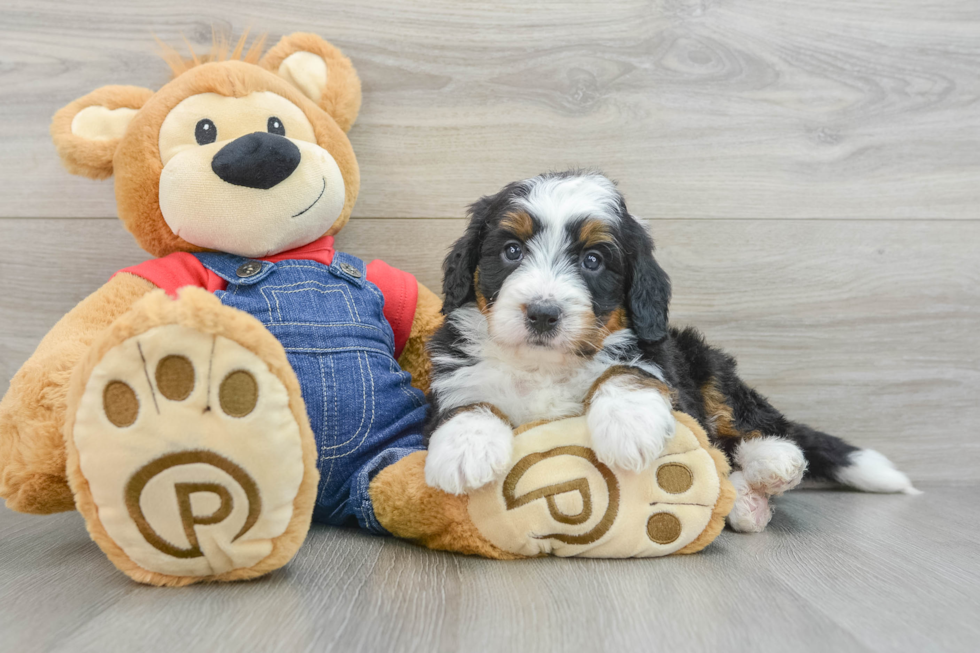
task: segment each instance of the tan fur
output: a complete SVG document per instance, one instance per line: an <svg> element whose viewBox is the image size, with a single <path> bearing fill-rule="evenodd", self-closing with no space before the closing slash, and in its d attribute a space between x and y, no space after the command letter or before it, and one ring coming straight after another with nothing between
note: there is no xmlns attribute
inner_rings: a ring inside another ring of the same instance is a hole
<svg viewBox="0 0 980 653"><path fill-rule="evenodd" d="M230 51L230 43L226 34L216 32L212 27L212 45L208 54L199 56L194 50L192 46L188 43L189 58L185 58L174 48L158 40L162 56L170 67L174 78L194 67L206 63L235 60L258 65L266 39L266 35L261 35L255 38L249 48L245 50L248 37L248 30L244 31Z"/></svg>
<svg viewBox="0 0 980 653"><path fill-rule="evenodd" d="M218 580L224 581L254 578L284 565L295 553L305 538L311 519L319 476L316 466L315 442L309 424L298 381L280 343L257 319L241 311L223 306L218 298L203 289L189 287L181 290L178 301L172 300L162 291L152 292L136 303L132 310L116 320L98 336L72 374L67 395L67 418L64 431L67 454L67 474L77 507L85 517L88 530L93 539L119 569L137 581L155 585L181 586L199 582ZM108 535L98 518L98 511L91 494L88 482L81 473L78 452L71 437L76 413L90 375L108 351L128 339L156 327L170 324L177 324L235 341L262 359L273 373L284 385L290 397L289 407L300 428L303 450L304 472L290 522L284 534L275 539L272 553L256 565L209 577L171 576L150 571L136 565Z"/></svg>
<svg viewBox="0 0 980 653"><path fill-rule="evenodd" d="M361 104L361 82L349 58L343 55L339 49L314 34L304 33L294 33L281 39L260 61L259 65L267 70L276 71L284 59L295 52L302 51L318 54L327 62L328 70L327 87L323 89L319 103L319 107L331 115L344 132L348 131L356 120Z"/></svg>
<svg viewBox="0 0 980 653"><path fill-rule="evenodd" d="M713 380L704 384L701 389L705 411L709 424L717 436L747 439L761 437L762 433L756 430L750 431L741 431L736 428L734 422L733 410Z"/></svg>
<svg viewBox="0 0 980 653"><path fill-rule="evenodd" d="M159 149L159 129L169 112L185 98L201 93L214 93L230 97L243 97L253 92L270 91L282 96L300 108L313 125L317 143L333 156L345 181L345 201L342 213L328 233L336 233L349 219L359 190L359 170L353 150L344 132L332 118L287 82L257 66L237 61L206 63L192 68L165 86L150 99L132 122L114 157L116 198L120 217L143 249L156 256L164 256L176 251L203 251L174 234L164 220L159 204L159 180L163 169Z"/></svg>
<svg viewBox="0 0 980 653"><path fill-rule="evenodd" d="M420 283L418 287L418 296L415 314L409 338L398 360L400 366L412 375L412 385L424 393L428 392L431 375L431 361L426 350L426 344L431 336L441 327L444 317L441 311L442 301L437 295Z"/></svg>
<svg viewBox="0 0 980 653"><path fill-rule="evenodd" d="M604 325L605 334L606 336L628 327L629 325L629 321L625 309L620 307L611 312Z"/></svg>
<svg viewBox="0 0 980 653"><path fill-rule="evenodd" d="M479 278L480 272L479 267L474 273L473 285L476 301L476 305L481 312L489 317L489 303L480 288Z"/></svg>
<svg viewBox="0 0 980 653"><path fill-rule="evenodd" d="M507 415L497 407L490 403L486 402L481 402L462 406L450 410L445 413L445 420L447 421L462 413L471 411L484 410L488 411L512 429L513 425Z"/></svg>
<svg viewBox="0 0 980 653"><path fill-rule="evenodd" d="M530 239L533 234L533 222L530 216L525 212L519 211L507 214L501 222L500 227L511 232L515 236L523 241Z"/></svg>
<svg viewBox="0 0 980 653"><path fill-rule="evenodd" d="M359 191L359 170L354 153L345 133L355 121L361 102L360 81L350 61L337 49L316 35L299 33L285 37L255 65L260 41L243 54L245 36L229 54L227 42L216 39L211 55L184 60L175 52L164 53L175 73L175 78L156 93L139 87L117 86L102 87L71 103L56 113L51 126L52 137L64 164L70 172L98 179L116 174L115 187L119 216L143 249L156 256L164 256L175 251L203 251L173 234L163 218L159 204L159 179L163 169L159 149L159 132L164 119L175 106L191 95L213 93L229 97L242 97L254 92L269 91L284 97L302 110L313 126L317 142L333 156L344 179L345 201L342 213L326 233L336 234L348 221ZM90 140L71 134L71 123L78 111L90 106L139 109L122 139ZM275 73L285 57L300 51L306 51L323 56L328 68L327 82L317 104Z"/></svg>
<svg viewBox="0 0 980 653"><path fill-rule="evenodd" d="M96 179L105 179L113 174L113 158L121 139L113 139L93 141L74 135L71 129L73 119L83 109L93 106L102 106L111 110L122 108L140 109L154 93L148 89L132 86L104 86L72 102L58 111L53 118L50 131L54 143L65 168L73 174Z"/></svg>
<svg viewBox="0 0 980 653"><path fill-rule="evenodd" d="M0 405L0 496L7 499L6 505L16 511L43 514L71 510L75 507L65 474L65 453L62 433L66 414L67 384L73 369L85 355L94 340L120 316L127 312L135 302L156 288L146 280L127 274L120 274L80 303L60 320L41 342L35 352L11 380L10 386Z"/></svg>
<svg viewBox="0 0 980 653"><path fill-rule="evenodd" d="M582 227L580 231L579 238L580 242L586 247L592 247L600 243L613 242L613 238L608 227L604 222L597 220L588 220Z"/></svg>
<svg viewBox="0 0 980 653"><path fill-rule="evenodd" d="M381 471L371 483L369 491L375 507L375 514L382 526L394 535L432 549L451 551L497 559L518 559L524 556L506 552L496 547L483 537L469 518L467 508L468 498L464 495L451 495L428 486L424 476L425 452L415 452Z"/></svg>
<svg viewBox="0 0 980 653"><path fill-rule="evenodd" d="M676 401L675 393L663 382L627 365L615 365L607 369L594 381L587 394L584 406L587 412L595 394L602 385L614 377L628 377L631 382L631 387L638 388L652 388L657 390L673 405Z"/></svg>
<svg viewBox="0 0 980 653"><path fill-rule="evenodd" d="M609 316L601 326L596 326L585 331L585 334L578 339L576 349L580 356L592 357L602 349L605 339L615 332L628 327L628 319L624 308L620 307L611 312ZM595 315L590 312L585 319L594 323L597 321Z"/></svg>
<svg viewBox="0 0 980 653"><path fill-rule="evenodd" d="M685 413L674 411L675 418L689 428L702 446L711 457L719 474L720 480L720 489L719 496L713 509L711 519L703 532L693 541L675 553L677 555L695 553L702 550L715 539L724 527L727 515L731 512L736 496L736 492L728 477L731 470L726 457L720 450L711 445L704 430L693 417Z"/></svg>

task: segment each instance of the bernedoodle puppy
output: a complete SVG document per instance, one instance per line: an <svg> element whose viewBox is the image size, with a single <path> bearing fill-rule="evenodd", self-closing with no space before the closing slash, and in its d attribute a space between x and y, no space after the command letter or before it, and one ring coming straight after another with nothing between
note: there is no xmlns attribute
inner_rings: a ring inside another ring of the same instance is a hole
<svg viewBox="0 0 980 653"><path fill-rule="evenodd" d="M879 452L860 448L787 418L739 378L734 358L708 345L695 328L677 329L668 326L671 280L653 257L653 242L644 227L630 214L614 183L597 172L549 173L511 184L471 205L469 225L444 262L445 323L428 344L433 365L428 422L425 429L429 450L425 471L428 484L458 495L494 480L510 462L513 426L586 413L595 453L604 464L627 470L642 470L658 457L675 428L672 407L694 416L737 469L731 476L739 495L728 522L738 531L762 531L772 516L767 499L795 487L803 477L835 481L868 492L916 492L908 478Z"/></svg>

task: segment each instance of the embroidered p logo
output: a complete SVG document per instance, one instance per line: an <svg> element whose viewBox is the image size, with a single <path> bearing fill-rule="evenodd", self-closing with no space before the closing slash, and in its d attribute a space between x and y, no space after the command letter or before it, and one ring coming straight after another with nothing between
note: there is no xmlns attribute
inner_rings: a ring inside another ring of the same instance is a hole
<svg viewBox="0 0 980 653"><path fill-rule="evenodd" d="M182 474L170 474L173 479L161 478L180 467L206 465L231 478L243 492L248 505L244 523L231 540L235 541L250 530L258 520L261 513L261 498L255 481L238 465L216 453L204 450L189 450L163 456L143 466L130 479L125 487L125 503L130 516L146 542L162 553L179 559L204 557L195 527L220 524L231 516L236 508L232 492L223 482L186 481L178 480ZM189 545L185 547L178 546L159 533L158 528L172 534L173 529L165 515L176 516L179 520L181 530ZM196 512L192 498L196 495L210 495L210 504L218 503L208 512ZM153 513L165 516L157 519L156 529L146 515L142 504L149 503L159 506L173 500L173 506L164 506ZM146 497L148 486L152 489ZM158 478L158 483L150 483Z"/></svg>
<svg viewBox="0 0 980 653"><path fill-rule="evenodd" d="M619 485L615 476L609 468L598 460L592 450L582 446L572 445L555 448L544 452L527 455L514 466L503 482L502 491L507 510L513 510L540 499L545 499L550 516L559 524L574 525L586 523L591 519L593 511L593 498L588 477L584 477L544 487L516 496L518 482L538 463L559 456L574 456L585 460L596 470L604 483L608 501L601 519L585 533L574 535L563 533L552 533L534 536L538 539L553 539L568 544L590 544L600 539L612 526L616 518L619 506ZM578 493L582 507L577 513L569 514L561 510L555 498L573 492Z"/></svg>

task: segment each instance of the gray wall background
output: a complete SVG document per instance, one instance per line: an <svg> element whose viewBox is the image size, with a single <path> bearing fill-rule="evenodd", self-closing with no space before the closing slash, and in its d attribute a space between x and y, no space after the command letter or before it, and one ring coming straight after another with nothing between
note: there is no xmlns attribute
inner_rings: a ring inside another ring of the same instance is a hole
<svg viewBox="0 0 980 653"><path fill-rule="evenodd" d="M441 257L462 228L466 204L512 180L566 166L597 166L619 181L632 211L649 222L661 262L674 279L673 322L701 326L711 341L738 355L744 376L793 417L887 453L916 480L973 483L980 479L980 215L980 5L963 0L779 0L556 2L264 1L63 3L37 0L3 0L0 20L0 391L56 320L118 269L147 258L116 220L112 182L92 182L63 172L46 130L56 109L103 84L131 84L157 88L169 78L152 38L207 50L213 27L236 36L247 28L268 32L271 42L294 30L318 32L350 55L364 80L364 109L350 135L362 169L362 187L354 218L338 241L357 256L384 259L438 289Z"/></svg>

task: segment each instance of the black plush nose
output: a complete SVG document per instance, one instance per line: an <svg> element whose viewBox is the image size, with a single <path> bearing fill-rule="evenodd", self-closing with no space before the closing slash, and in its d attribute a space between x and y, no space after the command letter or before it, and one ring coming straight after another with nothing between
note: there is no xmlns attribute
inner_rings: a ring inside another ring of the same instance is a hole
<svg viewBox="0 0 980 653"><path fill-rule="evenodd" d="M287 178L300 163L301 153L298 147L285 137L265 132L256 132L238 138L224 146L212 159L212 169L219 178L231 184L265 190L273 187Z"/></svg>
<svg viewBox="0 0 980 653"><path fill-rule="evenodd" d="M542 302L528 305L526 311L526 320L531 329L539 335L545 335L552 332L556 329L561 318L562 313L560 307L553 303Z"/></svg>

